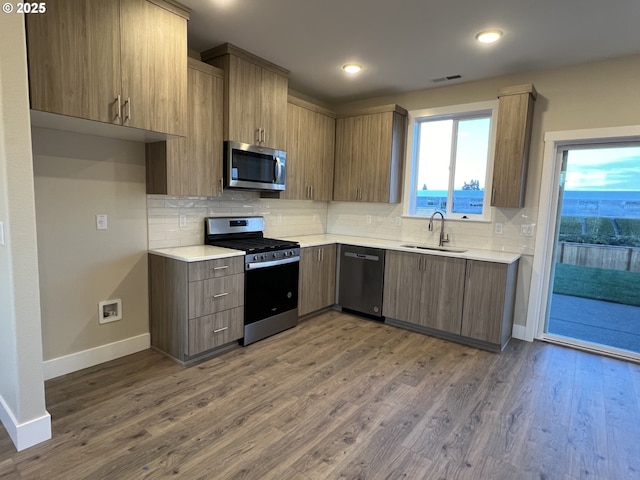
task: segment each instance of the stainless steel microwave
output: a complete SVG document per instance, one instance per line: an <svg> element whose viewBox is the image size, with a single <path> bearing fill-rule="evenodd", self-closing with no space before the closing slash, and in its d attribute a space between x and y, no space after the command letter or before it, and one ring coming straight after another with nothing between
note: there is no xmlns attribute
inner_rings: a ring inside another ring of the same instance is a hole
<svg viewBox="0 0 640 480"><path fill-rule="evenodd" d="M231 141L224 141L224 171L225 187L255 190L273 190L280 191L285 190L286 180L286 152L260 146Z"/></svg>

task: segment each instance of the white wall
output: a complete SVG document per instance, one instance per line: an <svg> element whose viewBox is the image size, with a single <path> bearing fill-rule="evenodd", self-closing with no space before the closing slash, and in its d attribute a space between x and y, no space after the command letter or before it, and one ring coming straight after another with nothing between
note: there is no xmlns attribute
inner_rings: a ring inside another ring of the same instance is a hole
<svg viewBox="0 0 640 480"><path fill-rule="evenodd" d="M83 368L149 347L147 268L147 218L144 144L140 143L41 128L33 128L33 154L40 280L45 379ZM123 319L110 323L98 324L98 302L121 299ZM96 230L96 214L107 214L107 230Z"/></svg>
<svg viewBox="0 0 640 480"><path fill-rule="evenodd" d="M50 418L45 409L39 298L36 232L28 93L24 19L21 15L1 14L0 21L1 40L0 45L0 221L4 226L4 246L0 245L0 418L19 451L51 437Z"/></svg>

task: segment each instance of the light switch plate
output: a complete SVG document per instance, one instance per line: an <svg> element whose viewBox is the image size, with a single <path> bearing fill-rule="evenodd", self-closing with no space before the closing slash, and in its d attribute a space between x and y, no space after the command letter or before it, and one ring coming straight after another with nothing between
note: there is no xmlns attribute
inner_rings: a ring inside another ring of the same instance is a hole
<svg viewBox="0 0 640 480"><path fill-rule="evenodd" d="M187 219L186 215L179 215L179 226L182 227L186 227L187 225Z"/></svg>
<svg viewBox="0 0 640 480"><path fill-rule="evenodd" d="M494 233L498 235L502 235L503 234L504 224L500 223L495 223L494 228Z"/></svg>
<svg viewBox="0 0 640 480"><path fill-rule="evenodd" d="M105 214L97 214L96 217L96 229L99 230L107 230L108 228L108 224L107 215Z"/></svg>

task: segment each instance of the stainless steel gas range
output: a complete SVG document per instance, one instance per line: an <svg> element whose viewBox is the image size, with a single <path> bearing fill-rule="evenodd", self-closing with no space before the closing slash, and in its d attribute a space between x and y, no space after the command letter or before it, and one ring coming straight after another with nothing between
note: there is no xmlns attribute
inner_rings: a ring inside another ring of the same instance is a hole
<svg viewBox="0 0 640 480"><path fill-rule="evenodd" d="M264 237L264 217L255 216L251 217L209 217L205 219L205 244L245 251L245 262L244 337L241 341L241 345L247 345L297 325L298 319L298 286L300 245L295 242Z"/></svg>

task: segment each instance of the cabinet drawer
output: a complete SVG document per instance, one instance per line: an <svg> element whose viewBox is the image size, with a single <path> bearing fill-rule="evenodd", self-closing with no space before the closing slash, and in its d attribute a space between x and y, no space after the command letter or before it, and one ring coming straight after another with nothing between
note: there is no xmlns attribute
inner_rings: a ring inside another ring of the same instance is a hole
<svg viewBox="0 0 640 480"><path fill-rule="evenodd" d="M189 283L189 318L191 319L218 312L243 305L244 299L244 274L215 278Z"/></svg>
<svg viewBox="0 0 640 480"><path fill-rule="evenodd" d="M244 307L238 307L226 311L189 320L188 347L188 355L195 355L238 339L244 337L244 327L243 323Z"/></svg>
<svg viewBox="0 0 640 480"><path fill-rule="evenodd" d="M232 275L239 274L244 272L244 256L235 256L237 257L232 257L189 263L189 273L188 277L190 282Z"/></svg>

